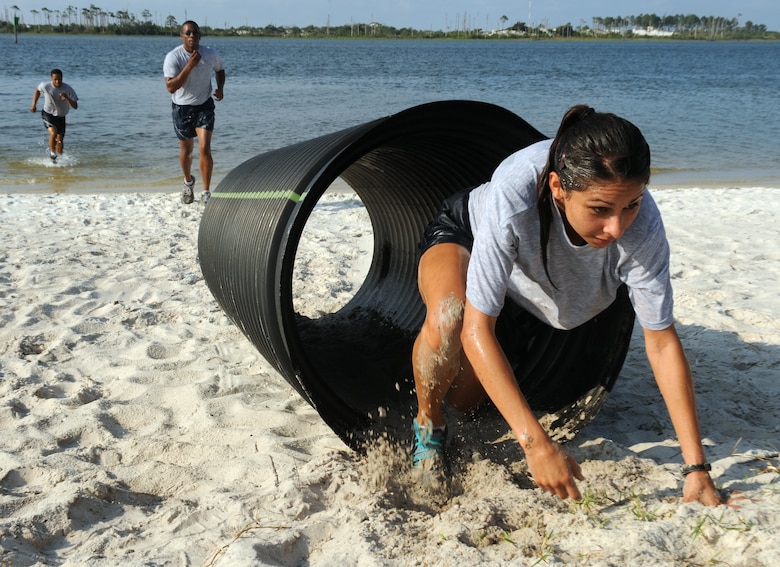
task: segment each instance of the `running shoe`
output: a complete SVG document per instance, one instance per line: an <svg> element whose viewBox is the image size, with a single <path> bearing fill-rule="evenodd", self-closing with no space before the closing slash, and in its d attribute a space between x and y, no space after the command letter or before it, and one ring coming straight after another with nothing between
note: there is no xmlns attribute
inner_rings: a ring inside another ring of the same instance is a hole
<svg viewBox="0 0 780 567"><path fill-rule="evenodd" d="M424 472L432 472L444 474L446 465L444 450L447 434L446 426L443 428L433 428L430 421L425 426L421 427L416 419L413 421L414 443L412 449L412 469Z"/></svg>
<svg viewBox="0 0 780 567"><path fill-rule="evenodd" d="M207 190L208 191L203 191L201 197L200 202L201 206L205 206L207 204L211 197L211 193Z"/></svg>
<svg viewBox="0 0 780 567"><path fill-rule="evenodd" d="M190 182L185 181L182 196L182 200L183 204L189 204L193 203L194 199L194 194L193 190L196 180L194 174Z"/></svg>

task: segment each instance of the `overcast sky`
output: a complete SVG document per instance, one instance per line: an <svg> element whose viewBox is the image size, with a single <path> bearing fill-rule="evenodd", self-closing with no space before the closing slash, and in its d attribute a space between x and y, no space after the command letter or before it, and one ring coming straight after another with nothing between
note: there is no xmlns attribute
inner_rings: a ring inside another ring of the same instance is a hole
<svg viewBox="0 0 780 567"><path fill-rule="evenodd" d="M741 26L748 20L774 31L780 31L780 0L601 0L276 0L92 0L79 3L75 0L12 0L3 7L19 6L27 23L32 23L31 10L46 7L52 10L62 10L72 5L82 8L94 5L108 12L126 10L140 18L143 10L149 10L155 22L163 24L168 15L173 15L179 23L191 18L202 25L219 27L247 25L260 28L268 24L283 26L318 26L376 22L398 28L407 27L423 30L444 30L462 27L465 16L467 28L495 29L501 26L501 17L506 15L508 25L520 21L534 25L544 24L551 28L569 22L575 27L592 24L592 17L623 16L655 13L660 16L668 14L692 14L703 16L737 17Z"/></svg>

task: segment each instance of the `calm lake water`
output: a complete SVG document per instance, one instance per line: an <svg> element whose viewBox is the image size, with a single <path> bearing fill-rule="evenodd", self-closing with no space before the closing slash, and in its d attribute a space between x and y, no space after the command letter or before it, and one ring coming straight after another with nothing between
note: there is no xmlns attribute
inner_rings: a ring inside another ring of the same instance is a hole
<svg viewBox="0 0 780 567"><path fill-rule="evenodd" d="M580 102L625 116L641 128L652 148L654 168L653 186L780 187L780 79L778 42L607 42L294 40L203 37L203 44L217 48L223 54L227 75L224 100L217 103L217 120L213 143L215 162L214 186L234 167L257 154L395 113L415 105L444 99L470 99L496 103L518 114L547 135L553 136L565 109ZM22 35L15 44L13 35L0 35L0 192L171 191L179 188L178 146L170 121L170 96L163 85L162 64L165 53L179 43L178 38L55 36ZM64 159L54 166L47 158L46 134L39 115L28 112L33 90L57 66L80 97L80 108L69 114Z"/></svg>

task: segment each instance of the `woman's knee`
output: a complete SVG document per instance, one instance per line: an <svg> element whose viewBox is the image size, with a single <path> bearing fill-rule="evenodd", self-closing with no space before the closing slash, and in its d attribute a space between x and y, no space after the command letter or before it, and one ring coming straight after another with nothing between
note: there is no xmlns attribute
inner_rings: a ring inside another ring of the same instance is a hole
<svg viewBox="0 0 780 567"><path fill-rule="evenodd" d="M460 351L460 334L462 329L465 304L464 300L452 293L445 296L433 305L429 305L424 326L426 338L433 351L448 354Z"/></svg>

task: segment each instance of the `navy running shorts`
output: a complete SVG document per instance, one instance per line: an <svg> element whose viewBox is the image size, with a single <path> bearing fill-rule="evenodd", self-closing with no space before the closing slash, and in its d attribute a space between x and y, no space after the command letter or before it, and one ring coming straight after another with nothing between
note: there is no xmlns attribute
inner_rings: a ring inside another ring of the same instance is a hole
<svg viewBox="0 0 780 567"><path fill-rule="evenodd" d="M64 116L56 116L41 110L41 115L46 129L50 128L54 128L57 134L64 135L66 130L66 121Z"/></svg>
<svg viewBox="0 0 780 567"><path fill-rule="evenodd" d="M458 192L446 199L437 215L426 228L419 244L419 256L433 246L442 243L453 243L461 245L471 251L473 244L473 236L470 224L468 206L470 192L474 188L468 188Z"/></svg>
<svg viewBox="0 0 780 567"><path fill-rule="evenodd" d="M196 130L200 128L207 130L213 130L215 119L215 105L213 99L209 98L206 102L200 105L178 105L172 102L172 115L174 128L176 135L179 140L187 140L197 137Z"/></svg>

